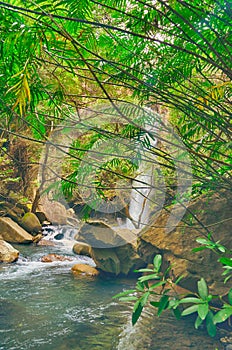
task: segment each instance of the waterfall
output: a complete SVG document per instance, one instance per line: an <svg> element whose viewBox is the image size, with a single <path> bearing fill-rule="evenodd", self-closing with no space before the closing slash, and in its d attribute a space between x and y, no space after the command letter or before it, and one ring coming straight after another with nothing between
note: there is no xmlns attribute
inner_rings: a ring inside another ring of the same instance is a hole
<svg viewBox="0 0 232 350"><path fill-rule="evenodd" d="M151 208L153 203L152 197L153 198L155 194L154 187L154 172L156 164L155 163L155 155L151 150L157 146L157 139L153 135L157 135L157 127L156 122L154 126L144 126L147 132L146 137L146 146L142 145L138 151L141 155L141 160L138 171L138 174L135 178L132 183L132 187L131 196L129 207L129 218L127 218L126 225L128 229L140 229L148 224L151 212Z"/></svg>

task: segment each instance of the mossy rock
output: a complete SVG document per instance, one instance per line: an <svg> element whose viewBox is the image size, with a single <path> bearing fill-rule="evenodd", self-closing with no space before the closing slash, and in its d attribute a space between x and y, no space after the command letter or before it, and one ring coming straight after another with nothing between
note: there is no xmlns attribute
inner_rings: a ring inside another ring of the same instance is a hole
<svg viewBox="0 0 232 350"><path fill-rule="evenodd" d="M20 225L27 231L33 235L37 235L38 233L42 231L42 227L39 220L35 214L30 212L27 212L23 217L20 222Z"/></svg>

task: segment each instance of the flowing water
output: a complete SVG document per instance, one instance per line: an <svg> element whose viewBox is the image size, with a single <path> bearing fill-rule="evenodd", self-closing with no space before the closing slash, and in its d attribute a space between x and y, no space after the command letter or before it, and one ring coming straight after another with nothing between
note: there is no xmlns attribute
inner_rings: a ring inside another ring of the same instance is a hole
<svg viewBox="0 0 232 350"><path fill-rule="evenodd" d="M20 245L15 247L22 253L16 264L0 264L0 350L99 350L130 350L161 349L184 350L188 349L199 350L208 350L223 349L217 341L209 339L204 331L197 332L193 328L193 324L185 321L177 323L171 316L158 318L152 315L150 308L135 328L131 326L131 307L111 298L124 289L129 289L134 286L134 280L122 278L91 278L84 276L74 277L71 272L71 266L78 262L94 265L90 258L73 255L70 248L72 239L69 243L64 230L58 231L59 239L54 247ZM41 257L49 253L55 253L70 256L74 261L68 261L45 263L41 262Z"/></svg>

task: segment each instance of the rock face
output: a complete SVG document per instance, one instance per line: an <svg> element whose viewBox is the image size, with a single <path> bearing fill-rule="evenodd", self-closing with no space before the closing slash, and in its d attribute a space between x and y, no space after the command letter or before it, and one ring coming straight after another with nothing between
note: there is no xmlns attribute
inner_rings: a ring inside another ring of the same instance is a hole
<svg viewBox="0 0 232 350"><path fill-rule="evenodd" d="M26 231L10 218L6 217L2 217L1 219L0 217L0 233L3 239L8 242L13 243L31 243L33 240L33 236L31 235Z"/></svg>
<svg viewBox="0 0 232 350"><path fill-rule="evenodd" d="M76 264L72 267L72 271L74 275L80 275L97 276L99 275L99 271L93 267L90 266L85 264Z"/></svg>
<svg viewBox="0 0 232 350"><path fill-rule="evenodd" d="M13 262L17 260L19 255L19 251L14 248L8 243L3 240L0 240L0 262L4 262L9 263Z"/></svg>
<svg viewBox="0 0 232 350"><path fill-rule="evenodd" d="M85 243L81 242L76 242L78 243L75 243L73 247L73 251L75 254L89 256L90 258L92 253L91 250L91 246Z"/></svg>
<svg viewBox="0 0 232 350"><path fill-rule="evenodd" d="M23 228L30 233L30 234L35 235L42 231L42 227L39 220L35 214L30 212L29 212L25 214L21 220L21 222L20 223Z"/></svg>
<svg viewBox="0 0 232 350"><path fill-rule="evenodd" d="M186 276L179 284L188 290L195 291L197 282L201 277L205 278L210 288L220 293L228 290L228 286L224 285L222 275L223 269L217 261L219 256L208 249L194 253L193 254L192 249L199 246L195 238L207 236L210 231L215 242L220 240L220 243L230 249L232 248L231 231L231 212L232 196L229 190L227 193L223 192L220 194L205 195L191 203L183 219L173 231L167 234L165 227L170 214L162 210L153 227L148 228L143 232L139 241L138 252L140 256L150 262L154 255L154 249L158 249L161 253L165 261L172 264L172 273L177 277L181 275ZM200 221L198 222L194 217L194 216ZM203 223L203 226L198 223Z"/></svg>

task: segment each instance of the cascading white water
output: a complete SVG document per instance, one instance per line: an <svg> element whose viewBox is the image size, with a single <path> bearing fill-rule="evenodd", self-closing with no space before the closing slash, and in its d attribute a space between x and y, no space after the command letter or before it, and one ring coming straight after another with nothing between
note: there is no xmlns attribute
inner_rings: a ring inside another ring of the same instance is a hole
<svg viewBox="0 0 232 350"><path fill-rule="evenodd" d="M141 154L142 160L138 170L138 174L133 181L132 185L131 198L129 206L129 214L130 218L127 219L126 223L127 229L140 229L148 224L151 211L152 203L152 199L154 195L154 171L155 165L153 161L155 160L155 155L152 151L153 148L157 147L157 139L151 135L156 135L158 130L157 125L153 126L146 126L145 128L147 131L147 139L149 142L149 147L142 146L142 150L138 150Z"/></svg>

